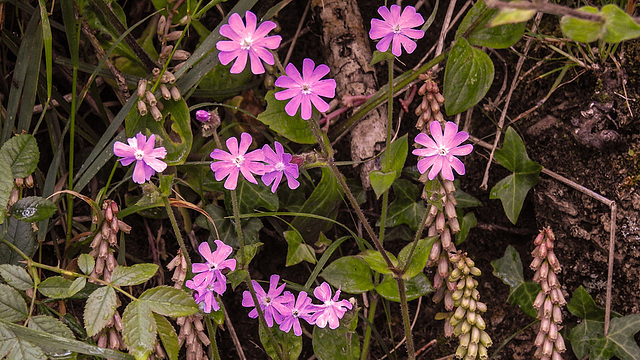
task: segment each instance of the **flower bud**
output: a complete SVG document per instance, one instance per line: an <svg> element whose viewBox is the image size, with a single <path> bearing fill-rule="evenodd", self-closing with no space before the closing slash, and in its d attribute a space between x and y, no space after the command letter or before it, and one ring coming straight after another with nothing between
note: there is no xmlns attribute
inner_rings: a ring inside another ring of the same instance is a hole
<svg viewBox="0 0 640 360"><path fill-rule="evenodd" d="M163 15L159 18L157 25L157 35L160 36L164 35L165 30L167 22L167 18Z"/></svg>
<svg viewBox="0 0 640 360"><path fill-rule="evenodd" d="M464 318L466 311L462 306L459 306L456 310L453 315L453 317L459 320Z"/></svg>
<svg viewBox="0 0 640 360"><path fill-rule="evenodd" d="M545 243L542 243L538 248L538 256L542 258L546 258L548 253L548 250Z"/></svg>
<svg viewBox="0 0 640 360"><path fill-rule="evenodd" d="M549 318L543 318L542 320L541 318L540 328L539 332L543 332L546 334L548 334L550 327L550 323L551 325Z"/></svg>
<svg viewBox="0 0 640 360"><path fill-rule="evenodd" d="M450 291L456 291L456 290L458 286L458 282L452 282L448 281L446 282L447 286L447 289Z"/></svg>
<svg viewBox="0 0 640 360"><path fill-rule="evenodd" d="M464 321L460 324L462 324L461 328L461 332L462 334L467 333L470 331L472 325L466 321Z"/></svg>
<svg viewBox="0 0 640 360"><path fill-rule="evenodd" d="M478 328L474 327L473 327L470 334L471 334L470 341L471 343L478 344L480 340L481 331Z"/></svg>
<svg viewBox="0 0 640 360"><path fill-rule="evenodd" d="M553 272L552 272L548 274L548 278L549 286L552 288L557 288L559 287L559 283L556 274Z"/></svg>
<svg viewBox="0 0 640 360"><path fill-rule="evenodd" d="M24 183L24 179L20 177L21 178L15 178L14 181L16 186L20 188L21 187L23 187Z"/></svg>
<svg viewBox="0 0 640 360"><path fill-rule="evenodd" d="M176 50L174 53L173 60L184 61L182 60L187 60L191 55L192 54L187 51L183 50Z"/></svg>
<svg viewBox="0 0 640 360"><path fill-rule="evenodd" d="M442 243L442 247L446 250L450 249L452 245L451 236L449 229L444 229L440 237Z"/></svg>
<svg viewBox="0 0 640 360"><path fill-rule="evenodd" d="M483 313L487 311L487 307L485 303L477 301L476 302L477 310L482 313Z"/></svg>
<svg viewBox="0 0 640 360"><path fill-rule="evenodd" d="M455 305L452 296L452 292L448 291L446 291L444 295L444 304L445 308L447 311L451 311Z"/></svg>
<svg viewBox="0 0 640 360"><path fill-rule="evenodd" d="M475 266L470 268L470 273L474 276L481 276L481 270Z"/></svg>
<svg viewBox="0 0 640 360"><path fill-rule="evenodd" d="M475 344L473 343L469 345L467 353L467 358L475 359L477 355L478 349L478 345L477 343Z"/></svg>
<svg viewBox="0 0 640 360"><path fill-rule="evenodd" d="M182 36L183 32L184 31L173 31L169 33L168 32L166 39L168 41L175 41L179 39Z"/></svg>
<svg viewBox="0 0 640 360"><path fill-rule="evenodd" d="M467 348L460 346L456 349L455 357L459 359L460 359L464 358L467 353Z"/></svg>
<svg viewBox="0 0 640 360"><path fill-rule="evenodd" d="M25 184L27 188L33 188L34 184L34 180L32 175L30 173L25 179Z"/></svg>
<svg viewBox="0 0 640 360"><path fill-rule="evenodd" d="M443 278L447 278L449 274L449 266L448 261L446 257L442 256L439 261L438 266L438 272Z"/></svg>
<svg viewBox="0 0 640 360"><path fill-rule="evenodd" d="M533 306L537 310L541 308L545 302L546 296L544 293L545 292L539 292L534 301Z"/></svg>
<svg viewBox="0 0 640 360"><path fill-rule="evenodd" d="M553 309L553 316L552 316L554 323L558 324L562 323L562 315L561 308L558 306L554 306Z"/></svg>
<svg viewBox="0 0 640 360"><path fill-rule="evenodd" d="M482 330L485 330L486 326L486 324L482 316L477 316L476 319L475 325L478 329Z"/></svg>
<svg viewBox="0 0 640 360"><path fill-rule="evenodd" d="M544 239L544 234L542 230L536 237L534 240L534 244L536 247L541 245Z"/></svg>
<svg viewBox="0 0 640 360"><path fill-rule="evenodd" d="M549 285L547 280L546 279L542 279L540 283L542 290L546 294L548 294L549 293L551 289Z"/></svg>
<svg viewBox="0 0 640 360"><path fill-rule="evenodd" d="M453 327L448 319L446 319L444 325L444 332L446 337L451 337L453 334Z"/></svg>
<svg viewBox="0 0 640 360"><path fill-rule="evenodd" d="M182 97L181 93L178 87L176 86L172 86L170 89L170 93L173 100L176 101L180 100Z"/></svg>
<svg viewBox="0 0 640 360"><path fill-rule="evenodd" d="M162 95L165 100L170 100L171 98L171 94L169 90L165 84L160 84L160 86L159 87Z"/></svg>
<svg viewBox="0 0 640 360"><path fill-rule="evenodd" d="M459 268L455 267L451 272L449 279L450 282L454 282L458 280L462 276L462 272Z"/></svg>
<svg viewBox="0 0 640 360"><path fill-rule="evenodd" d="M457 218L456 209L455 211L455 206L452 202L448 202L448 200L444 205L444 211L448 219Z"/></svg>
<svg viewBox="0 0 640 360"><path fill-rule="evenodd" d="M459 232L460 230L460 226L457 218L453 218L449 219L449 228L450 228L452 233L455 234Z"/></svg>
<svg viewBox="0 0 640 360"><path fill-rule="evenodd" d="M488 354L487 349L484 345L480 344L478 346L478 357L480 360L484 360L488 359Z"/></svg>
<svg viewBox="0 0 640 360"><path fill-rule="evenodd" d="M161 83L165 83L174 84L176 81L176 79L172 72L166 71L165 71L162 76L161 79Z"/></svg>
<svg viewBox="0 0 640 360"><path fill-rule="evenodd" d="M429 256L429 261L433 262L434 263L437 261L440 256L441 252L441 243L438 241L436 241L433 245L430 251Z"/></svg>
<svg viewBox="0 0 640 360"><path fill-rule="evenodd" d="M549 340L548 339L543 343L542 350L542 354L546 356L550 356L552 355L553 347L553 343Z"/></svg>
<svg viewBox="0 0 640 360"><path fill-rule="evenodd" d="M472 312L467 312L467 322L468 322L473 325L474 324L476 323L477 317L478 317L476 313Z"/></svg>
<svg viewBox="0 0 640 360"><path fill-rule="evenodd" d="M534 344L537 347L541 347L544 342L546 338L546 333L542 331L539 331L535 339Z"/></svg>
<svg viewBox="0 0 640 360"><path fill-rule="evenodd" d="M435 226L436 224L436 230L439 232L437 233L442 233L444 229L445 225L445 218L444 213L440 212L439 212L436 217Z"/></svg>
<svg viewBox="0 0 640 360"><path fill-rule="evenodd" d="M543 306L543 316L546 318L551 317L552 313L553 305L550 299L550 297L546 297L546 299Z"/></svg>
<svg viewBox="0 0 640 360"><path fill-rule="evenodd" d="M558 327L555 323L551 323L550 326L548 334L549 340L550 338L553 342L554 341L557 339L558 335Z"/></svg>
<svg viewBox="0 0 640 360"><path fill-rule="evenodd" d="M558 336L556 340L555 341L555 350L561 353L567 350L566 349L566 348L564 340L561 334L558 334Z"/></svg>
<svg viewBox="0 0 640 360"><path fill-rule="evenodd" d="M461 290L457 290L452 292L452 299L455 301L457 301L461 299L463 295L463 291Z"/></svg>
<svg viewBox="0 0 640 360"><path fill-rule="evenodd" d="M99 335L97 342L98 347L105 348L107 347L108 337L108 335L104 332Z"/></svg>
<svg viewBox="0 0 640 360"><path fill-rule="evenodd" d="M474 299L479 301L480 295L478 290L474 288L474 289L470 291L470 296ZM477 281L476 284L477 286Z"/></svg>
<svg viewBox="0 0 640 360"><path fill-rule="evenodd" d="M434 281L433 286L435 289L439 289L442 285L444 281L444 278L442 277L436 272L436 273L434 276Z"/></svg>
<svg viewBox="0 0 640 360"><path fill-rule="evenodd" d="M102 275L104 271L105 261L103 257L97 257L96 260L96 265L94 269L94 272L98 275ZM105 242L101 242L102 245Z"/></svg>
<svg viewBox="0 0 640 360"><path fill-rule="evenodd" d="M434 94L434 97L437 102L444 105L445 99L439 92Z"/></svg>
<svg viewBox="0 0 640 360"><path fill-rule="evenodd" d="M16 203L19 199L19 193L18 189L14 187L11 191L8 203L9 206L11 206Z"/></svg>
<svg viewBox="0 0 640 360"><path fill-rule="evenodd" d="M167 45L163 47L162 47L161 51L158 57L160 63L164 63L166 61L173 50L173 45ZM154 74L154 75L158 76L155 74ZM174 58L175 60L175 55Z"/></svg>
<svg viewBox="0 0 640 360"><path fill-rule="evenodd" d="M163 118L162 114L158 107L156 106L151 106L150 109L151 114L154 120L157 121L161 121Z"/></svg>
<svg viewBox="0 0 640 360"><path fill-rule="evenodd" d="M461 335L459 339L459 345L466 348L467 347L469 346L471 338L471 333L467 333L462 335Z"/></svg>
<svg viewBox="0 0 640 360"><path fill-rule="evenodd" d="M480 338L480 344L484 345L485 347L489 347L492 345L492 341L489 335L485 331L481 331Z"/></svg>
<svg viewBox="0 0 640 360"><path fill-rule="evenodd" d="M542 263L544 259L536 256L534 255L533 261L531 262L530 267L533 271L538 270Z"/></svg>
<svg viewBox="0 0 640 360"><path fill-rule="evenodd" d="M477 301L472 299L469 299L468 310L471 312L476 312L477 306Z"/></svg>
<svg viewBox="0 0 640 360"><path fill-rule="evenodd" d="M555 273L559 273L561 269L561 267L557 258L554 252L549 252L547 258L549 264Z"/></svg>
<svg viewBox="0 0 640 360"><path fill-rule="evenodd" d="M152 92L148 91L146 91L145 94L145 98L148 104L153 107L157 105L157 101L155 97Z"/></svg>

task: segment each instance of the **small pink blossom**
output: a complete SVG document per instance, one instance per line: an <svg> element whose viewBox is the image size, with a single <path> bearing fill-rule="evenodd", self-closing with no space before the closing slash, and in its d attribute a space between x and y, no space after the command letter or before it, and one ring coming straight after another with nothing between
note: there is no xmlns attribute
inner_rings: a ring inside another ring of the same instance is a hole
<svg viewBox="0 0 640 360"><path fill-rule="evenodd" d="M290 292L286 292L282 295L281 295L286 285L285 283L278 287L279 275L273 274L270 278L270 284L268 292L265 292L261 286L256 281L252 280L252 282L260 308L264 311L265 320L268 326L272 328L274 320L277 324L281 324L284 317L281 313L281 309L290 303L294 301L294 296ZM255 304L249 291L247 289L243 294L242 306L255 308L247 314L252 318L257 318L258 314Z"/></svg>
<svg viewBox="0 0 640 360"><path fill-rule="evenodd" d="M114 143L113 153L117 156L122 158L119 160L123 166L127 166L136 161L132 178L135 183L142 184L149 180L156 172L163 172L168 165L160 159L164 159L167 154L165 147L154 148L155 144L155 135L150 135L148 142L145 135L139 132L136 136L128 139L128 145L121 142Z"/></svg>
<svg viewBox="0 0 640 360"><path fill-rule="evenodd" d="M247 133L241 133L240 145L235 137L231 137L225 142L230 153L216 148L210 155L214 160L220 160L211 164L211 169L215 174L215 178L218 182L228 176L223 186L229 190L234 190L237 186L238 177L240 172L250 182L257 184L257 181L253 175L254 174L260 175L264 174L264 164L260 161L264 161L263 149L259 149L246 153L252 141L252 137Z"/></svg>
<svg viewBox="0 0 640 360"><path fill-rule="evenodd" d="M339 288L333 297L331 288L329 284L324 281L322 284L314 289L314 296L324 304L316 306L319 308L312 318L313 323L322 329L328 324L331 329L336 329L339 325L339 320L343 317L347 310L352 309L352 304L347 300L338 300L341 292Z"/></svg>
<svg viewBox="0 0 640 360"><path fill-rule="evenodd" d="M199 253L204 257L207 263L192 263L192 272L196 274L193 279L193 283L198 284L205 282L212 285L212 289L217 293L221 295L226 291L226 278L222 271L228 269L232 271L236 269L236 259L228 259L233 249L219 240L214 241L217 247L212 253L208 242L201 243L198 248ZM187 287L194 288L187 285Z"/></svg>
<svg viewBox="0 0 640 360"><path fill-rule="evenodd" d="M195 296L195 300L198 305L203 312L208 313L212 311L216 311L220 309L220 307L215 297L218 292L214 288L215 284L204 281L200 284L196 284L193 280L187 280L185 284L188 288L194 289L196 291Z"/></svg>
<svg viewBox="0 0 640 360"><path fill-rule="evenodd" d="M452 181L454 180L453 169L460 175L465 175L465 169L464 164L455 156L461 156L470 154L474 147L470 144L459 146L469 138L469 134L463 131L459 132L456 124L452 122L447 122L445 126L444 136L439 122L433 121L430 126L430 131L433 139L426 134L421 133L416 136L415 142L426 148L416 149L411 153L425 158L419 160L417 166L420 173L424 173L430 168L428 179L433 180L440 172L445 179Z"/></svg>
<svg viewBox="0 0 640 360"><path fill-rule="evenodd" d="M410 54L417 48L417 44L411 39L421 39L424 35L424 31L411 28L424 24L424 20L421 14L417 13L413 6L406 6L400 14L401 7L397 5L391 5L390 9L384 6L378 7L378 12L384 20L376 19L371 19L371 27L369 35L372 40L381 39L376 46L378 50L384 52L388 50L390 45L392 46L392 53L396 56L400 56L402 52L401 46Z"/></svg>
<svg viewBox="0 0 640 360"><path fill-rule="evenodd" d="M235 74L242 72L246 65L248 56L251 63L251 69L254 74L263 74L265 71L262 61L270 65L274 65L274 58L272 54L268 49L275 49L280 45L281 39L281 35L267 36L267 34L277 26L273 21L266 21L262 23L256 28L257 22L257 18L255 14L248 10L245 15L246 21L246 27L239 14L235 13L229 17L229 24L223 25L220 29L220 34L232 40L229 41L220 41L216 44L216 48L220 51L218 55L220 62L224 65L229 64L232 60L237 59L229 71Z"/></svg>
<svg viewBox="0 0 640 360"><path fill-rule="evenodd" d="M288 64L285 69L286 74L279 77L275 82L276 86L287 89L275 93L276 100L284 100L291 99L285 107L286 113L290 116L294 116L301 107L301 117L306 120L310 119L312 114L312 104L321 112L325 112L329 110L329 104L320 97L333 98L335 95L336 83L334 79L319 80L323 77L328 74L330 70L327 65L321 64L316 68L313 60L307 58L303 59L302 76L294 64Z"/></svg>
<svg viewBox="0 0 640 360"><path fill-rule="evenodd" d="M204 110L197 110L195 115L196 119L197 120L201 122L206 122L210 120L211 116L211 115L208 111Z"/></svg>
<svg viewBox="0 0 640 360"><path fill-rule="evenodd" d="M282 178L283 174L286 176L289 188L295 189L299 186L299 182L296 180L299 176L298 167L296 164L291 163L292 155L284 152L283 146L279 142L275 141L274 146L276 150L275 153L269 145L263 145L263 152L267 165L265 168L265 172L261 179L268 186L273 183L271 190L274 194Z"/></svg>
<svg viewBox="0 0 640 360"><path fill-rule="evenodd" d="M312 304L312 299L308 297L306 292L303 291L298 294L298 297L294 304L292 301L288 306L284 306L281 311L283 319L279 329L285 332L289 332L293 327L295 336L301 336L302 332L302 328L300 322L300 318L310 323L311 323L315 311L319 309L319 306Z"/></svg>

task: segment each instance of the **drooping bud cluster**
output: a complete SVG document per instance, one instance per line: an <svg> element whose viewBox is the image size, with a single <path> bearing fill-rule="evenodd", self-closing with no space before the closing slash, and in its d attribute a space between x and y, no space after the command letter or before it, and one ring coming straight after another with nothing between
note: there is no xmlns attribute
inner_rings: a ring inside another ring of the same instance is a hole
<svg viewBox="0 0 640 360"><path fill-rule="evenodd" d="M184 285L187 273L187 262L185 258L182 254L180 248L177 254L167 266L168 271L173 271L172 279L174 282L174 288L178 289L182 289Z"/></svg>
<svg viewBox="0 0 640 360"><path fill-rule="evenodd" d="M559 262L553 250L554 246L555 236L550 228L544 228L534 240L535 248L532 253L533 260L530 266L535 272L533 280L541 285L542 289L535 299L533 306L538 311L537 318L541 320L540 327L535 342L537 349L534 356L543 360L561 360L566 347L562 336L560 332L562 320L562 307L567 303L561 291L557 276L561 269Z"/></svg>
<svg viewBox="0 0 640 360"><path fill-rule="evenodd" d="M452 298L455 309L445 320L445 335L448 337L452 335L458 336L460 342L456 352L456 358L468 360L488 358L487 348L492 345L492 340L485 331L486 325L482 315L487 309L486 304L479 301L480 296L477 289L478 282L472 277L481 275L481 270L476 267L474 262L464 254L450 254L450 259L454 267L449 277L448 282L455 285L455 289L452 294Z"/></svg>
<svg viewBox="0 0 640 360"><path fill-rule="evenodd" d="M439 88L437 84L433 79L431 73L429 73L419 75L420 79L425 81L423 85L418 90L418 94L423 97L421 104L415 109L415 113L418 117L416 128L420 130L424 128L428 128L431 122L436 121L443 123L444 119L443 115L440 110L445 100L441 93L439 92Z"/></svg>
<svg viewBox="0 0 640 360"><path fill-rule="evenodd" d="M186 355L187 360L208 360L208 356L206 355L205 348L211 343L206 333L202 321L204 314L199 313L185 317L181 317L177 319L177 324L181 327L178 337L179 345L180 349L184 344L186 347Z"/></svg>

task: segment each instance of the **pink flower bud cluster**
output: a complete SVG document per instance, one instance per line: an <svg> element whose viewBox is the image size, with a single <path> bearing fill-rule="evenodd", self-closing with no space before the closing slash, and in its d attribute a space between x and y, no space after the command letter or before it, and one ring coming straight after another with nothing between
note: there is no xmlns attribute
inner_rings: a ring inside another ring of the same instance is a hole
<svg viewBox="0 0 640 360"><path fill-rule="evenodd" d="M178 340L179 348L186 346L186 360L209 360L205 348L210 345L210 340L204 327L202 321L204 315L200 313L197 313L186 317L179 317L176 322L180 327L180 331L178 335Z"/></svg>
<svg viewBox="0 0 640 360"><path fill-rule="evenodd" d="M557 276L561 269L559 262L553 250L555 237L550 228L544 228L534 240L535 248L532 253L533 260L530 266L535 272L533 280L541 285L542 289L534 301L533 307L538 310L537 318L541 320L539 330L534 343L538 347L534 355L542 360L560 360L566 348L563 338L560 332L562 320L562 307L567 303L561 291Z"/></svg>
<svg viewBox="0 0 640 360"><path fill-rule="evenodd" d="M457 336L460 342L456 352L456 358L469 360L478 359L488 359L487 348L492 345L492 340L485 330L486 324L481 314L487 311L487 305L479 300L480 296L477 287L478 283L473 277L480 276L481 272L472 260L464 254L450 254L450 259L454 267L447 282L455 285L455 290L450 294L455 308L445 320L445 334L448 338L453 335Z"/></svg>

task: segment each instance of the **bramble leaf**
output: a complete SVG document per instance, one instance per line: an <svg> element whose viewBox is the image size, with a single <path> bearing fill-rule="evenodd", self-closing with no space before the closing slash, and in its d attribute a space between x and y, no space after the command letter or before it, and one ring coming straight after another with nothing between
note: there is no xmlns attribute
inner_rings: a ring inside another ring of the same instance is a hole
<svg viewBox="0 0 640 360"><path fill-rule="evenodd" d="M72 281L59 276L54 276L46 279L39 284L38 291L43 295L52 299L63 299L71 297L84 288L87 279L80 277Z"/></svg>
<svg viewBox="0 0 640 360"><path fill-rule="evenodd" d="M156 323L154 319L152 311L147 306L145 302L140 300L133 300L126 308L122 316L123 326L122 334L125 342L130 352L137 359L146 359L153 348L156 337Z"/></svg>
<svg viewBox="0 0 640 360"><path fill-rule="evenodd" d="M95 266L95 260L91 255L87 254L81 254L78 258L78 266L83 273L87 275L91 274Z"/></svg>
<svg viewBox="0 0 640 360"><path fill-rule="evenodd" d="M7 141L0 149L0 158L4 159L9 166L14 177L15 178L23 178L33 173L37 167L38 161L39 163L40 154L35 136L28 134L20 134L22 135L17 135Z"/></svg>
<svg viewBox="0 0 640 360"><path fill-rule="evenodd" d="M154 276L158 269L158 265L154 264L143 263L141 264L136 264L130 267L122 266L116 266L112 275L111 282L113 285L124 286L129 286L142 284Z"/></svg>
<svg viewBox="0 0 640 360"><path fill-rule="evenodd" d="M37 196L28 196L30 197L25 197L17 201L10 209L9 213L18 219L27 222L35 222L47 219L54 215L58 210L56 205L50 200Z"/></svg>
<svg viewBox="0 0 640 360"><path fill-rule="evenodd" d="M139 296L138 301L143 302L145 306L155 313L166 316L178 317L192 315L198 311L198 306L192 296L188 295L185 291L167 286L159 286L147 290Z"/></svg>
<svg viewBox="0 0 640 360"><path fill-rule="evenodd" d="M0 319L10 322L15 322L23 320L27 318L29 312L25 301L18 291L9 286L4 284L0 284Z"/></svg>
<svg viewBox="0 0 640 360"><path fill-rule="evenodd" d="M33 288L34 284L29 274L23 267L15 265L9 264L2 264L0 267L0 274L7 284L18 290L22 290L22 291Z"/></svg>
<svg viewBox="0 0 640 360"><path fill-rule="evenodd" d="M28 256L32 257L39 246L30 223L24 222L12 217L7 220L7 224L1 236L14 245ZM20 255L2 243L0 243L0 264L10 264L19 265L23 259ZM0 159L0 184L2 181L2 162ZM0 219L4 214L0 209Z"/></svg>
<svg viewBox="0 0 640 360"><path fill-rule="evenodd" d="M89 297L88 297L84 311L84 320L85 328L89 337L96 335L101 330L109 323L119 305L119 301L114 289L108 286L104 286L93 291Z"/></svg>
<svg viewBox="0 0 640 360"><path fill-rule="evenodd" d="M156 323L158 335L161 341L164 349L168 356L169 360L177 360L179 355L179 350L180 348L178 339L177 334L173 326L163 315L153 314L154 319Z"/></svg>

